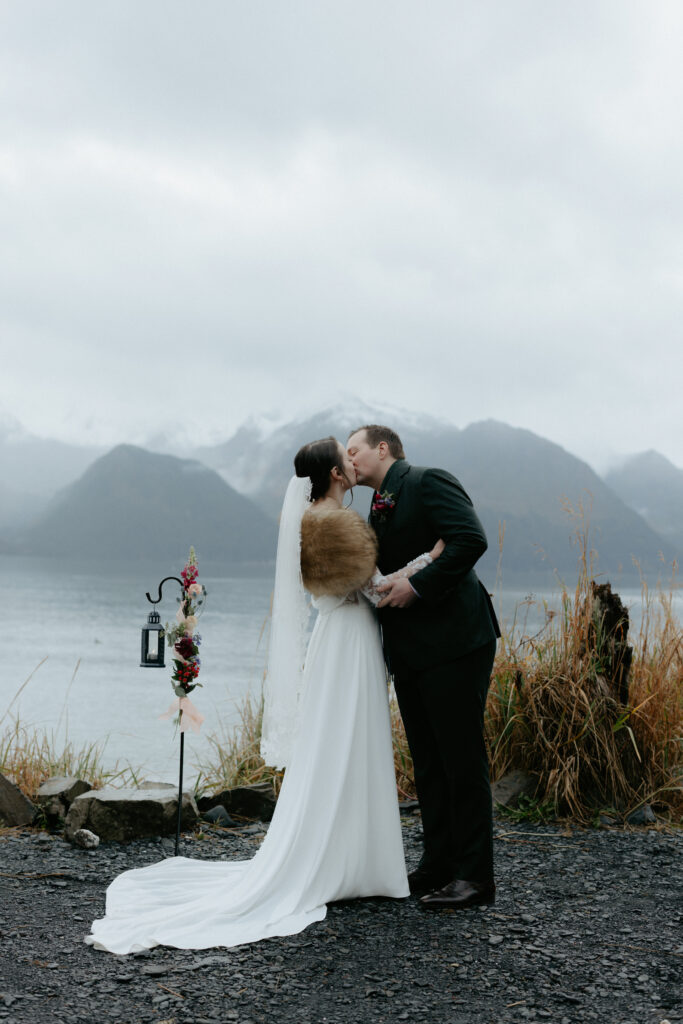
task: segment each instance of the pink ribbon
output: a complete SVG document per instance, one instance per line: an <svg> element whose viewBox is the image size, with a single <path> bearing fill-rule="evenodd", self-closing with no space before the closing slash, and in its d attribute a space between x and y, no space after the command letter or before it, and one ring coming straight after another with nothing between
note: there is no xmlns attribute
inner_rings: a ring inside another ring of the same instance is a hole
<svg viewBox="0 0 683 1024"><path fill-rule="evenodd" d="M176 698L165 713L160 716L161 719L168 719L180 711L180 731L185 732L189 727L194 733L199 733L204 717L192 703L188 697Z"/></svg>

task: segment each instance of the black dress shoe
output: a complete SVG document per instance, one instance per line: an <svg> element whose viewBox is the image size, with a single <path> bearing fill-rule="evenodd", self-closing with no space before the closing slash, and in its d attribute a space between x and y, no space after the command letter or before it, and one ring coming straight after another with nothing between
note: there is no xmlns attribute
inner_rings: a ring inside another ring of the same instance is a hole
<svg viewBox="0 0 683 1024"><path fill-rule="evenodd" d="M443 908L462 909L473 906L494 903L496 887L492 880L484 883L472 881L456 879L443 887L422 897L419 902L424 909L439 909Z"/></svg>
<svg viewBox="0 0 683 1024"><path fill-rule="evenodd" d="M449 880L449 873L439 873L419 867L407 875L411 894L421 896L440 888Z"/></svg>

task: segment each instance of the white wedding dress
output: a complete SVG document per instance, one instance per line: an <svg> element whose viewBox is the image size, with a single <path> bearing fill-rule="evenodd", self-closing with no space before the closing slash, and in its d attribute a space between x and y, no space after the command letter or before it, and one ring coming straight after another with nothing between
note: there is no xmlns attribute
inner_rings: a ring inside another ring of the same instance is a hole
<svg viewBox="0 0 683 1024"><path fill-rule="evenodd" d="M95 921L86 942L118 955L161 945L187 949L235 946L269 937L294 934L325 917L328 901L367 896L405 897L409 896L395 783L386 676L377 622L369 603L357 593L346 598L320 597L312 601L318 612L306 657L299 729L270 827L258 852L250 861L210 862L178 857L119 875L107 889L105 918Z"/></svg>

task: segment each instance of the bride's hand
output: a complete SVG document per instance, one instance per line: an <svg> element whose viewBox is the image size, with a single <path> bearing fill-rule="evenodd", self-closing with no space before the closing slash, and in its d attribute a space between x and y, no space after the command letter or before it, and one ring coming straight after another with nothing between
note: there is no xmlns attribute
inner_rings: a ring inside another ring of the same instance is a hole
<svg viewBox="0 0 683 1024"><path fill-rule="evenodd" d="M436 559L443 551L445 547L445 543L443 539L439 538L433 549L431 550L430 554L432 559Z"/></svg>

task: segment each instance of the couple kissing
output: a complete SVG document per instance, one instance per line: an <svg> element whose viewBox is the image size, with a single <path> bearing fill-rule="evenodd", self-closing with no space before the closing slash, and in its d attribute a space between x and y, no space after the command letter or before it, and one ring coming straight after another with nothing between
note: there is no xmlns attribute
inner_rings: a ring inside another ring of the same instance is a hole
<svg viewBox="0 0 683 1024"><path fill-rule="evenodd" d="M105 918L94 922L87 942L118 955L159 945L196 949L232 945L296 933L325 917L328 901L372 896L403 898L415 894L424 910L459 909L495 901L491 797L483 728L484 710L499 630L489 595L473 570L488 543L469 497L457 479L444 470L409 465L399 437L391 428L374 424L355 428L344 445L332 436L306 444L297 452L280 519L261 747L266 763L286 770L272 821L262 845L251 860L209 862L177 857L119 875L108 889ZM391 673L413 761L424 834L424 852L418 867L406 873L395 781L386 671ZM344 504L345 494L356 484L374 489L368 524ZM309 600L317 614L309 637Z"/></svg>

